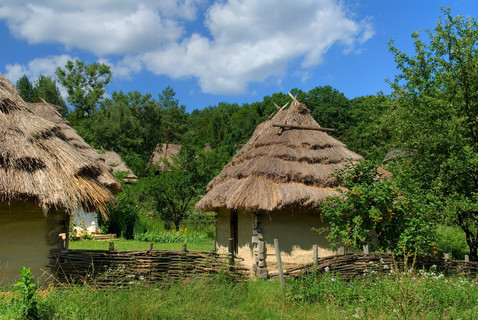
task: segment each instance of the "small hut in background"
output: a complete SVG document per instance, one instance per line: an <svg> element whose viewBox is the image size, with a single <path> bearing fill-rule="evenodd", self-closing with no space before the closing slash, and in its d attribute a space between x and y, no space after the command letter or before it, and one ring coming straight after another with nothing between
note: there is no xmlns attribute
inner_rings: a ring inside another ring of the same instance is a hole
<svg viewBox="0 0 478 320"><path fill-rule="evenodd" d="M317 203L327 196L338 194L335 190L338 186L337 180L330 175L337 169L342 168L349 160L356 161L364 160L361 156L347 149L343 143L328 135L311 116L307 107L294 99L289 109L281 108L274 118L259 125L250 139L216 177L207 185L207 194L195 205L200 211L217 211L216 232L218 251L227 252L229 238L233 238L234 250L247 266L251 266L256 275L263 278L268 277L268 272L277 271L274 247L274 239L279 239L282 261L286 267L311 262L314 243L319 246L319 256L332 254L327 239L311 229L322 225L317 207Z"/></svg>
<svg viewBox="0 0 478 320"><path fill-rule="evenodd" d="M51 249L61 244L58 235L67 232L69 223L69 212L81 208L87 211L98 211L105 214L107 203L114 201L113 193L121 189L119 183L86 152L87 148L81 149L84 141L78 139L80 146L72 144L74 130L70 127L66 132L64 126L37 115L36 109L30 104L24 102L18 95L14 87L0 74L0 284L7 284L18 278L18 270L23 266L31 268L33 275L40 276L50 263L48 257Z"/></svg>
<svg viewBox="0 0 478 320"><path fill-rule="evenodd" d="M126 183L133 183L137 181L137 177L122 159L119 154L112 150L97 150L99 155L105 162L108 167L112 173L124 173L123 181Z"/></svg>
<svg viewBox="0 0 478 320"><path fill-rule="evenodd" d="M162 172L165 170L166 162L172 163L173 157L178 155L179 151L180 151L181 145L178 144L160 143L156 145L156 146L150 159L149 164L158 165L158 172Z"/></svg>

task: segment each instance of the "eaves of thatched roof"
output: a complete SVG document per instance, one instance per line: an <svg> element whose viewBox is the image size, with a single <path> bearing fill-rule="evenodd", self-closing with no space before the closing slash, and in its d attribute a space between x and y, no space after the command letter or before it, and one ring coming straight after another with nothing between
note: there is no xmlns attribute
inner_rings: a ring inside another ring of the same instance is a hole
<svg viewBox="0 0 478 320"><path fill-rule="evenodd" d="M58 123L39 116L32 111L32 105L24 102L18 95L14 87L0 74L0 202L29 201L41 207L46 214L49 210L62 209L71 210L80 208L105 212L105 207L108 202L114 201L112 186L118 184L108 171L103 171L98 164L87 155L88 149L82 150L69 139L75 132L71 127L67 130Z"/></svg>
<svg viewBox="0 0 478 320"><path fill-rule="evenodd" d="M221 208L236 209L243 209L253 211L273 211L292 207L311 208L319 201L327 196L336 194L337 180L330 175L337 169L343 168L346 162L364 160L361 156L347 149L343 143L328 135L311 116L306 106L294 100L289 109L282 110L271 120L264 122L258 126L250 139L224 168L207 186L207 193L195 206L201 211L216 211Z"/></svg>

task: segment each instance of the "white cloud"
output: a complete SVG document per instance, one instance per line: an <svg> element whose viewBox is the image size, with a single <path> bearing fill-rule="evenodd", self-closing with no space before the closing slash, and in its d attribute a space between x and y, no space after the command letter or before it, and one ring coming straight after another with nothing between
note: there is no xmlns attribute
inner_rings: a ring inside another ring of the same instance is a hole
<svg viewBox="0 0 478 320"><path fill-rule="evenodd" d="M249 83L271 80L280 82L287 72L302 74L306 77L311 69L323 61L325 53L334 45L342 45L345 53L361 51L357 47L372 37L375 33L372 25L368 19L359 20L351 16L344 5L336 0L238 0L216 1L208 7L204 17L197 13L206 5L205 0L145 0L139 1L117 0L93 0L71 1L49 0L30 1L22 0L14 1L0 0L0 18L6 21L12 33L30 43L59 43L68 48L79 48L103 57L112 67L114 75L127 78L144 68L153 73L176 78L196 78L203 92L218 94L237 94L246 92ZM202 23L207 33L202 34L188 30ZM287 70L290 63L300 61L300 70ZM11 74L23 72L20 66L9 66Z"/></svg>
<svg viewBox="0 0 478 320"><path fill-rule="evenodd" d="M37 58L29 62L28 65L12 64L7 64L5 68L7 72L6 71L5 77L12 83L16 83L17 80L25 74L31 81L35 81L40 75L51 76L52 78L56 78L55 74L55 70L59 67L64 67L68 60L73 60L75 59L68 55L61 55L59 56L52 56L44 58Z"/></svg>
<svg viewBox="0 0 478 320"><path fill-rule="evenodd" d="M212 36L212 40L203 35L195 34L179 43L144 54L143 60L148 70L158 74L165 74L174 78L185 77L196 77L203 91L210 93L223 94L245 93L248 83L255 81L261 82L271 77L282 77L287 71L288 63L301 58L303 72L321 63L326 52L335 44L341 44L349 51L353 50L356 44L365 42L374 35L373 27L367 20L356 22L347 17L344 8L334 0L325 0L282 1L274 0L228 0L230 1L216 3L209 8L205 22Z"/></svg>
<svg viewBox="0 0 478 320"><path fill-rule="evenodd" d="M30 44L47 43L59 43L68 48L80 48L94 53L98 55L139 53L158 48L165 44L177 41L184 33L184 28L179 21L195 19L197 1L191 0L172 0L150 1L105 0L57 1L48 0L32 1L10 1L0 0L0 19L5 20L11 31L18 38L26 39Z"/></svg>

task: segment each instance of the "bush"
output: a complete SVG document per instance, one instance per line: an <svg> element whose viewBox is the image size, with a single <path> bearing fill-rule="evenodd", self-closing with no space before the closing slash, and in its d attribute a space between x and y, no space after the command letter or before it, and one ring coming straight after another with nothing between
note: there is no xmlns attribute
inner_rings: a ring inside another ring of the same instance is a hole
<svg viewBox="0 0 478 320"><path fill-rule="evenodd" d="M469 254L469 248L466 242L465 235L462 229L457 226L453 226L439 225L437 229L436 247L439 254L442 255L445 253L451 253L452 257L458 259L464 259L465 255Z"/></svg>

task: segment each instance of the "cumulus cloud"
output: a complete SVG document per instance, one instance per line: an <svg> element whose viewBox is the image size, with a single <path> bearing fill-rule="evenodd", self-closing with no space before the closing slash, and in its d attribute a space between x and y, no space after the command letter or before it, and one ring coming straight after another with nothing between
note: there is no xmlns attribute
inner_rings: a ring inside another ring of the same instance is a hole
<svg viewBox="0 0 478 320"><path fill-rule="evenodd" d="M323 61L325 53L334 45L342 45L344 53L359 52L360 46L374 35L374 29L367 17L361 20L352 18L343 3L336 0L237 0L217 1L210 4L203 0L145 0L139 1L117 0L94 0L71 1L49 0L30 1L22 0L12 1L0 0L0 19L5 20L13 34L32 43L59 43L68 48L79 48L93 53L103 58L111 66L115 76L128 77L144 68L150 72L175 78L193 78L197 80L203 92L218 94L232 94L245 93L250 82L279 81L289 72L307 76L311 69ZM300 61L300 70L288 70L290 63ZM11 74L21 72L20 66L10 66Z"/></svg>
<svg viewBox="0 0 478 320"><path fill-rule="evenodd" d="M15 64L7 64L5 77L13 84L21 77L25 75L32 81L36 80L40 75L50 76L56 78L55 74L55 70L59 67L64 67L68 60L73 60L75 59L68 55L60 55L58 56L52 56L44 58L37 58L30 61L27 65Z"/></svg>

